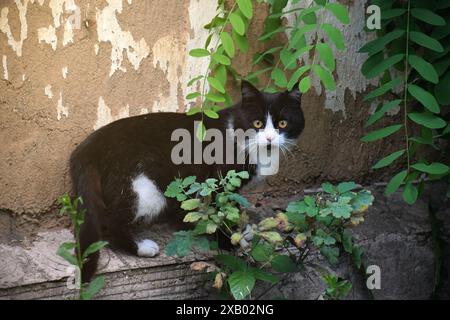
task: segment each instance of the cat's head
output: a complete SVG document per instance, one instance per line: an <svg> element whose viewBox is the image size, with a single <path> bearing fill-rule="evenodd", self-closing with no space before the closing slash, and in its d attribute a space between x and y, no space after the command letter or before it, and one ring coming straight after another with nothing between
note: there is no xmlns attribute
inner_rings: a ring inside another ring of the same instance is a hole
<svg viewBox="0 0 450 320"><path fill-rule="evenodd" d="M279 93L265 93L260 91L247 81L242 81L241 88L242 100L241 106L235 110L233 117L233 128L254 129L257 131L255 138L255 142L260 146L283 146L288 147L293 144L303 131L304 127L304 118L301 106L301 94L296 84L291 91L287 91Z"/></svg>

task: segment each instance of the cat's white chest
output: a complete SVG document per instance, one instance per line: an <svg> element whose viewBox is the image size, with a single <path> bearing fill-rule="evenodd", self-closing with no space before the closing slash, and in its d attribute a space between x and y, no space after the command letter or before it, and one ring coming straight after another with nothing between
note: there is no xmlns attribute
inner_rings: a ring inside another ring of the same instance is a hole
<svg viewBox="0 0 450 320"><path fill-rule="evenodd" d="M167 205L166 199L155 183L144 174L140 174L132 180L132 190L136 193L135 214L135 219L142 217L149 221L153 219L158 216Z"/></svg>

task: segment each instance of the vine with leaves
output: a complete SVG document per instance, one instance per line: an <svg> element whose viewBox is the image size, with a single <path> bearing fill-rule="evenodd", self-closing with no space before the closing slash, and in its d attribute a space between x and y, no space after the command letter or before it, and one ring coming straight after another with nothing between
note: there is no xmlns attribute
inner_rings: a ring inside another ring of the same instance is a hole
<svg viewBox="0 0 450 320"><path fill-rule="evenodd" d="M193 91L185 97L189 100L196 100L196 104L187 111L188 116L201 113L203 119L197 130L197 137L202 141L206 132L206 128L203 122L204 116L215 118L219 117L218 111L233 104L231 97L226 91L228 76L236 79L245 79L256 85L262 76L268 75L269 79L263 89L267 92L277 92L292 88L297 84L302 93L307 92L311 87L313 78L317 77L327 90L335 90L335 82L333 74L336 64L333 51L333 47L337 50L345 50L345 44L344 37L338 27L324 21L324 15L331 12L342 25L350 22L347 7L338 3L330 3L326 0L316 0L307 7L300 7L300 0L264 0L239 0L226 2L219 0L217 8L218 13L205 27L209 32L203 48L197 48L190 50L189 55L199 58L209 58L209 65L203 74L195 76L188 82L188 86L193 87ZM254 55L252 66L258 70L245 75L241 74L232 67L232 60L237 54L237 49L244 54L248 52L249 46L247 35L248 30L253 14L255 5L269 5L269 14L265 20L263 33L257 40L264 43L281 34L288 34L288 39L284 45L269 48ZM294 21L291 25L285 25L284 20L289 17Z"/></svg>
<svg viewBox="0 0 450 320"><path fill-rule="evenodd" d="M373 165L374 169L384 168L400 160L404 160L404 168L390 179L385 191L388 196L393 193L404 183L403 198L409 204L413 205L422 191L426 180L446 180L450 183L450 167L444 162L433 162L436 156L429 156L429 151L434 149L442 159L448 158L448 142L450 135L450 114L448 110L450 103L450 54L450 3L446 1L415 1L411 0L403 1L390 0L386 1L375 0L370 3L380 6L381 12L381 30L377 31L377 38L364 45L359 52L367 53L368 57L362 67L362 73L369 79L380 77L379 86L365 97L365 101L376 101L378 106L366 123L367 128L379 122L394 107L400 107L403 116L400 123L372 131L363 137L361 141L368 142L376 141L398 133L403 133L404 147L382 158ZM421 180L417 187L414 183L417 179ZM450 187L446 196L450 197ZM387 95L395 98L388 100ZM412 135L418 131L419 135Z"/></svg>

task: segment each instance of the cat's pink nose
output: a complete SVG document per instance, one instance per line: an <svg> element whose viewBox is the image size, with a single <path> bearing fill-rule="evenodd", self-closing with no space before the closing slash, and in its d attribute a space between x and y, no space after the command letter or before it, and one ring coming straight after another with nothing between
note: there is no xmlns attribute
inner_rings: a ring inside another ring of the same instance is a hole
<svg viewBox="0 0 450 320"><path fill-rule="evenodd" d="M266 138L270 143L274 138L274 136L266 136Z"/></svg>

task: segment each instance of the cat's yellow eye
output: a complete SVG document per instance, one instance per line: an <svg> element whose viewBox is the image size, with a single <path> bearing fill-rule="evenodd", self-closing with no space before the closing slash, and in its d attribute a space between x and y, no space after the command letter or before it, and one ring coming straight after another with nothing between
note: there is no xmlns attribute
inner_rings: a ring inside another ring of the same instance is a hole
<svg viewBox="0 0 450 320"><path fill-rule="evenodd" d="M258 129L262 127L263 126L263 122L260 120L254 120L253 122L253 126Z"/></svg>
<svg viewBox="0 0 450 320"><path fill-rule="evenodd" d="M287 122L286 120L282 120L278 122L278 127L281 128L286 128L288 123Z"/></svg>

